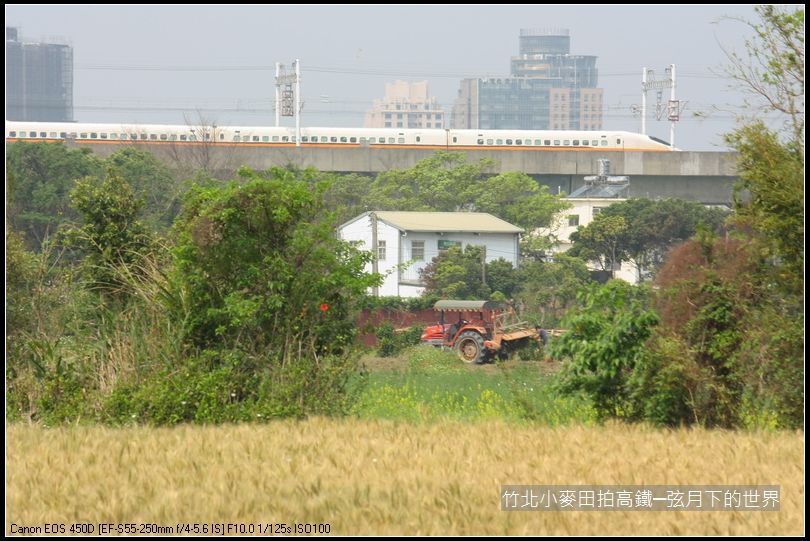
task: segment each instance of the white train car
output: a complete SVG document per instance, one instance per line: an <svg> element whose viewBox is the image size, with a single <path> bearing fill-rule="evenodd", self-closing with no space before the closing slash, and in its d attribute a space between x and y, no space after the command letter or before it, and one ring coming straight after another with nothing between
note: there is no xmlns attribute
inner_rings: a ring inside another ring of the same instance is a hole
<svg viewBox="0 0 810 541"><path fill-rule="evenodd" d="M646 135L619 131L486 130L358 128L330 128L302 127L300 145L304 147L328 147L411 148L463 150L526 151L674 151L667 143ZM259 146L293 146L297 144L295 129L287 127L228 126L205 126L136 124L59 123L6 121L6 141L61 141L69 139L81 145L104 144L203 144Z"/></svg>

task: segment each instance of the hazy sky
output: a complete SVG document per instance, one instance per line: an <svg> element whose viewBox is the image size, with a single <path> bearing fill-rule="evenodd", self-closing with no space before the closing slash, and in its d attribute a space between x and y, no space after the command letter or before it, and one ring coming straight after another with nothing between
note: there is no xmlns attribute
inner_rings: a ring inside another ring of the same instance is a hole
<svg viewBox="0 0 810 541"><path fill-rule="evenodd" d="M640 120L632 108L641 102L641 71L646 65L663 78L665 66L676 64L677 98L688 102L676 131L676 146L690 150L721 150L721 133L734 127L734 112L742 98L720 74L727 61L721 47L742 51L748 27L723 17L756 18L753 6L537 6L509 5L464 7L419 5L353 6L80 6L6 5L6 25L17 26L25 42L57 39L74 45L74 112L77 121L183 123L188 111L203 110L206 117L218 124L273 125L274 63L300 59L302 67L303 126L361 126L364 111L383 94L386 80L429 80L430 91L449 113L462 77L509 75L510 57L517 54L520 28L546 29L569 28L573 54L598 55L599 85L605 89L604 128L640 131ZM669 140L669 122L648 118L648 133ZM654 110L655 92L649 92L648 105Z"/></svg>

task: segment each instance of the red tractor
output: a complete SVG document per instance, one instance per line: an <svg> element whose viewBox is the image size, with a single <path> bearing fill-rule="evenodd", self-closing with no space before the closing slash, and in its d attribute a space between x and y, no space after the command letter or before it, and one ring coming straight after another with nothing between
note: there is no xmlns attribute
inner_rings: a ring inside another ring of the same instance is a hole
<svg viewBox="0 0 810 541"><path fill-rule="evenodd" d="M440 313L439 324L425 327L421 339L422 344L454 349L461 360L467 363L483 363L496 357L505 358L512 352L522 347L535 343L542 346L547 343L546 331L518 320L514 310L510 305L497 301L451 300L440 300L434 306L434 310ZM446 315L457 314L457 320L453 322L446 322Z"/></svg>

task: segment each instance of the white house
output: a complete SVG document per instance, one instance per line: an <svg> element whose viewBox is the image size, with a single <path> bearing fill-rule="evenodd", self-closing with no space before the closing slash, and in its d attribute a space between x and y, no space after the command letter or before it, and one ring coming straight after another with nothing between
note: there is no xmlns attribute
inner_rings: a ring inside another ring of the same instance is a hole
<svg viewBox="0 0 810 541"><path fill-rule="evenodd" d="M376 271L384 275L384 281L377 291L378 296L417 297L425 290L418 273L441 252L455 245L463 249L468 245L484 246L487 263L502 258L517 266L519 259L519 235L524 231L518 227L487 213L459 212L419 212L371 211L360 215L338 227L338 237L347 241L359 241L361 249L377 251ZM366 271L372 272L374 265L368 264Z"/></svg>
<svg viewBox="0 0 810 541"><path fill-rule="evenodd" d="M543 228L542 233L551 233L556 237L557 241L551 252L558 253L567 251L573 244L570 237L580 226L584 227L590 224L598 213L603 209L615 203L627 201L623 198L585 197L569 197L564 200L572 206L556 216L552 226L549 230ZM631 263L626 261L615 265L614 273L615 277L634 284L638 282L638 269ZM603 270L597 262L590 261L587 266L592 270Z"/></svg>

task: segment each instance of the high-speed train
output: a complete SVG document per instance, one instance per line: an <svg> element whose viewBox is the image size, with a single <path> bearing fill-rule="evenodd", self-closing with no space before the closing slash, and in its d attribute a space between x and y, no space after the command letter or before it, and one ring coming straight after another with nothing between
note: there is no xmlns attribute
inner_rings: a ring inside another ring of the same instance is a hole
<svg viewBox="0 0 810 541"><path fill-rule="evenodd" d="M300 147L349 147L466 150L553 151L674 151L666 142L646 135L622 131L481 130L459 129L343 128L327 128L307 127L300 130ZM136 124L58 123L6 121L6 141L59 141L70 140L79 145L109 144L164 145L196 145L211 144L226 146L291 147L297 144L295 129L286 127L207 126Z"/></svg>

